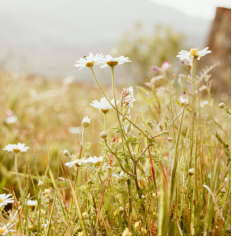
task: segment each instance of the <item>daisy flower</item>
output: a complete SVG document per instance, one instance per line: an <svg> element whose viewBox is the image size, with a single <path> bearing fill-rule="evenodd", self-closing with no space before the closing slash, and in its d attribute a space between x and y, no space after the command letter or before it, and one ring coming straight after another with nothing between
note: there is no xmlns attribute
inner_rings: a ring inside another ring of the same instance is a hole
<svg viewBox="0 0 232 237"><path fill-rule="evenodd" d="M10 232L15 232L15 230L11 230L11 229L15 224L10 225L10 223L9 223L1 227L0 228L0 235L4 235Z"/></svg>
<svg viewBox="0 0 232 237"><path fill-rule="evenodd" d="M83 118L82 123L85 128L87 128L89 126L90 122L90 117L89 119L87 115L86 117Z"/></svg>
<svg viewBox="0 0 232 237"><path fill-rule="evenodd" d="M43 185L43 183L40 179L38 182L38 185L39 187Z"/></svg>
<svg viewBox="0 0 232 237"><path fill-rule="evenodd" d="M199 51L195 48L192 48L189 52L184 50L181 50L177 56L181 61L188 60L190 61L190 65L191 67L193 63L193 59L201 60L200 59L201 57L206 55L207 54L211 53L211 51L207 49L210 47L206 47L205 49Z"/></svg>
<svg viewBox="0 0 232 237"><path fill-rule="evenodd" d="M37 204L37 200L29 200L25 203L29 206L36 206Z"/></svg>
<svg viewBox="0 0 232 237"><path fill-rule="evenodd" d="M92 103L90 105L98 109L102 112L106 114L106 113L110 112L109 111L112 107L105 97L101 99L100 102L96 100L92 101ZM112 98L111 103L114 104L114 99L113 100Z"/></svg>
<svg viewBox="0 0 232 237"><path fill-rule="evenodd" d="M181 104L181 105L185 105L183 104L188 105L189 104L188 99L187 99L182 96L180 96L179 100Z"/></svg>
<svg viewBox="0 0 232 237"><path fill-rule="evenodd" d="M20 152L26 152L29 148L30 147L25 147L25 144L18 143L16 146L16 144L12 144L6 145L4 149L2 150L5 150L9 152L19 153Z"/></svg>
<svg viewBox="0 0 232 237"><path fill-rule="evenodd" d="M12 195L13 194L0 194L0 207L5 206L9 203L14 203L14 199Z"/></svg>
<svg viewBox="0 0 232 237"><path fill-rule="evenodd" d="M99 158L95 156L94 157L90 157L82 162L85 163L95 163L93 164L97 163L101 163L103 160L103 156L100 156Z"/></svg>
<svg viewBox="0 0 232 237"><path fill-rule="evenodd" d="M112 56L108 55L106 55L106 57L102 59L101 60L102 63L105 63L100 67L103 68L108 66L113 67L114 67L114 66L123 64L127 62L131 62L132 61L128 58L130 57L127 57L121 56L117 58L113 58Z"/></svg>
<svg viewBox="0 0 232 237"><path fill-rule="evenodd" d="M103 60L103 55L101 54L96 54L95 56L91 53L90 52L89 56L86 57L85 55L86 58L79 58L81 59L77 61L77 64L73 65L80 68L79 70L80 70L85 67L91 67L95 65L96 64L102 63L101 62L102 58Z"/></svg>
<svg viewBox="0 0 232 237"><path fill-rule="evenodd" d="M70 162L65 163L65 166L68 166L70 168L74 165L81 166L84 160L85 159L75 159Z"/></svg>

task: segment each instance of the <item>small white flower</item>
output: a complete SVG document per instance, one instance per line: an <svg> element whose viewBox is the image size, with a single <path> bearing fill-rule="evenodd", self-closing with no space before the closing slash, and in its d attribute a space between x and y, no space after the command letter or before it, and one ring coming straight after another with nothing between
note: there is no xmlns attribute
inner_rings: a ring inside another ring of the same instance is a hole
<svg viewBox="0 0 232 237"><path fill-rule="evenodd" d="M109 111L112 107L105 97L101 99L100 102L96 100L92 101L92 103L90 105L98 109L104 113L110 112ZM112 98L111 102L114 106L114 98L113 100Z"/></svg>
<svg viewBox="0 0 232 237"><path fill-rule="evenodd" d="M99 158L95 156L94 157L90 157L82 162L85 163L95 163L93 164L97 163L101 163L103 160L103 156L100 156Z"/></svg>
<svg viewBox="0 0 232 237"><path fill-rule="evenodd" d="M73 165L77 164L78 166L82 165L82 164L84 160L85 159L75 159L70 162L65 163L65 166L68 166L70 169Z"/></svg>
<svg viewBox="0 0 232 237"><path fill-rule="evenodd" d="M0 207L5 206L9 203L14 203L14 199L12 195L13 194L0 194Z"/></svg>
<svg viewBox="0 0 232 237"><path fill-rule="evenodd" d="M191 177L194 173L194 168L190 168L188 171L188 173Z"/></svg>
<svg viewBox="0 0 232 237"><path fill-rule="evenodd" d="M14 124L17 120L17 116L9 116L11 117L7 117L5 120L6 123L9 124Z"/></svg>
<svg viewBox="0 0 232 237"><path fill-rule="evenodd" d="M37 204L37 200L29 200L25 203L29 206L36 206Z"/></svg>
<svg viewBox="0 0 232 237"><path fill-rule="evenodd" d="M209 105L209 102L207 101L200 101L200 107L202 107L202 108L207 105Z"/></svg>
<svg viewBox="0 0 232 237"><path fill-rule="evenodd" d="M12 144L6 145L4 149L2 150L8 150L6 151L17 153L22 152L26 152L29 148L30 147L25 147L25 144L18 143L16 146L16 144Z"/></svg>
<svg viewBox="0 0 232 237"><path fill-rule="evenodd" d="M181 50L177 56L181 61L185 60L189 60L190 62L190 66L192 66L193 62L193 60L194 58L198 60L200 60L201 57L206 55L207 54L211 53L211 51L207 49L210 47L206 47L205 49L198 51L197 49L193 48L188 52L189 51Z"/></svg>
<svg viewBox="0 0 232 237"><path fill-rule="evenodd" d="M101 60L102 63L105 63L100 67L103 68L108 66L113 67L114 67L114 66L123 64L127 62L131 62L132 61L128 58L130 57L127 57L121 56L117 58L113 58L112 56L108 55L106 55L106 57L102 59Z"/></svg>
<svg viewBox="0 0 232 237"><path fill-rule="evenodd" d="M80 67L80 69L78 70L80 70L85 67L91 67L102 62L101 60L103 59L103 55L101 54L96 54L95 56L91 53L90 52L89 56L88 56L85 58L79 58L81 59L76 62L78 63L73 66Z"/></svg>
<svg viewBox="0 0 232 237"><path fill-rule="evenodd" d="M9 223L1 227L0 225L0 235L4 235L10 232L15 232L15 230L11 230L11 229L15 224L10 225L10 223Z"/></svg>
<svg viewBox="0 0 232 237"><path fill-rule="evenodd" d="M89 119L87 115L86 117L83 118L82 123L85 128L87 128L89 126L90 122L90 117Z"/></svg>
<svg viewBox="0 0 232 237"><path fill-rule="evenodd" d="M180 96L179 100L182 106L183 105L188 105L189 104L188 99L187 99L182 96Z"/></svg>
<svg viewBox="0 0 232 237"><path fill-rule="evenodd" d="M39 179L38 186L42 186L43 184L44 183L40 180Z"/></svg>
<svg viewBox="0 0 232 237"><path fill-rule="evenodd" d="M69 127L68 130L68 132L73 134L77 134L81 132L81 128L79 127Z"/></svg>
<svg viewBox="0 0 232 237"><path fill-rule="evenodd" d="M70 154L68 150L66 148L63 152L64 155L66 156L70 156Z"/></svg>

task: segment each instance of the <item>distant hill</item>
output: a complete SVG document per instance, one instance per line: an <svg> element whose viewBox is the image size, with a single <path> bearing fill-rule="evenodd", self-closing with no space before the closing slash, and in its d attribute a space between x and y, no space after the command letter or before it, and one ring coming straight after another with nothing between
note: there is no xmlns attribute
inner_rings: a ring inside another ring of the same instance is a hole
<svg viewBox="0 0 232 237"><path fill-rule="evenodd" d="M156 5L148 0L119 0L115 1L107 0L44 0L36 1L26 0L14 1L10 0L6 1L0 0L0 61L11 59L6 63L14 68L26 68L29 72L62 77L72 74L76 77L89 80L89 77L84 69L77 74L77 69L73 67L75 60L91 52L96 53L98 52L109 53L109 49L118 43L124 31L131 29L136 22L140 22L144 25L146 33L151 31L156 23L172 26L174 30L185 33L188 38L187 43L195 47L203 47L206 41L206 37L210 29L211 22L203 19L198 19L189 17L180 12L168 7Z"/></svg>

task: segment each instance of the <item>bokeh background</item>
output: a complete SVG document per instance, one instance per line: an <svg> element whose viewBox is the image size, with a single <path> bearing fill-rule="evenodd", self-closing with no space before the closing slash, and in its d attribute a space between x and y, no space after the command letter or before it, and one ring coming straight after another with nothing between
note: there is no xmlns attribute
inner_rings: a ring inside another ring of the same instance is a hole
<svg viewBox="0 0 232 237"><path fill-rule="evenodd" d="M22 142L31 148L27 154L20 154L19 165L19 172L27 173L30 168L32 174L42 174L47 164L49 152L52 157L51 166L55 172L57 169L61 152L65 149L69 149L71 153L75 154L79 153L79 135L81 123L84 116L91 116L91 125L89 130L86 134L86 141L93 142L91 154L99 156L100 152L98 147L99 135L103 128L103 115L89 105L94 99L101 100L101 95L88 69L79 70L74 67L75 61L91 52L96 53L110 54L114 56L129 56L133 62L117 68L116 75L117 95L120 95L122 87L134 86L136 99L135 106L132 112L134 118L139 114L138 123L142 124L141 115L141 103L135 85L141 85L156 75L151 69L152 65L160 67L164 61L168 61L172 66L169 72L169 77L177 82L179 73L186 73L186 69L176 57L177 53L182 49L188 50L194 48L202 49L209 46L213 53L203 58L198 65L201 69L219 62L221 64L211 71L212 91L215 104L223 102L230 106L231 64L231 0L197 0L193 1L181 0L48 0L6 0L0 0L0 138L0 187L11 188L17 187L14 177L9 171L14 171L14 162L12 154L7 155L2 149L9 143L15 143ZM95 67L97 75L105 90L107 95L112 95L111 86L110 70ZM147 119L151 117L150 110L144 105L143 111ZM108 118L114 118L114 113L110 110ZM215 108L214 114L220 114L219 108Z"/></svg>

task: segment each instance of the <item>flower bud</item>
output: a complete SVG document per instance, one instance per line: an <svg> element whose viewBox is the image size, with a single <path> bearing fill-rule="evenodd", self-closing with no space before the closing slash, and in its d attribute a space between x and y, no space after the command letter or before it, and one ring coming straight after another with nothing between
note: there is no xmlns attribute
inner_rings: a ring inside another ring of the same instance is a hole
<svg viewBox="0 0 232 237"><path fill-rule="evenodd" d="M45 189L44 192L46 194L50 194L51 193L50 189Z"/></svg>
<svg viewBox="0 0 232 237"><path fill-rule="evenodd" d="M115 217L118 213L117 208L114 212Z"/></svg>
<svg viewBox="0 0 232 237"><path fill-rule="evenodd" d="M82 126L83 124L84 128L87 128L90 124L90 120L87 115L86 117L84 117L82 121Z"/></svg>
<svg viewBox="0 0 232 237"><path fill-rule="evenodd" d="M139 228L141 224L141 222L139 221L135 223L134 226L136 229L140 229Z"/></svg>
<svg viewBox="0 0 232 237"><path fill-rule="evenodd" d="M147 230L146 228L142 227L141 230L144 235L146 235L148 231Z"/></svg>
<svg viewBox="0 0 232 237"><path fill-rule="evenodd" d="M68 150L66 148L63 152L64 155L66 156L70 156L70 154Z"/></svg>
<svg viewBox="0 0 232 237"><path fill-rule="evenodd" d="M78 232L78 236L84 236L83 231L82 232Z"/></svg>
<svg viewBox="0 0 232 237"><path fill-rule="evenodd" d="M188 173L191 177L194 173L194 169L192 168L190 168L188 172Z"/></svg>
<svg viewBox="0 0 232 237"><path fill-rule="evenodd" d="M106 139L108 135L108 133L104 131L100 134L101 138Z"/></svg>
<svg viewBox="0 0 232 237"><path fill-rule="evenodd" d="M219 106L219 108L224 108L225 106L225 104L224 103L220 103Z"/></svg>
<svg viewBox="0 0 232 237"><path fill-rule="evenodd" d="M122 234L122 236L131 236L132 235L128 228L126 228Z"/></svg>

